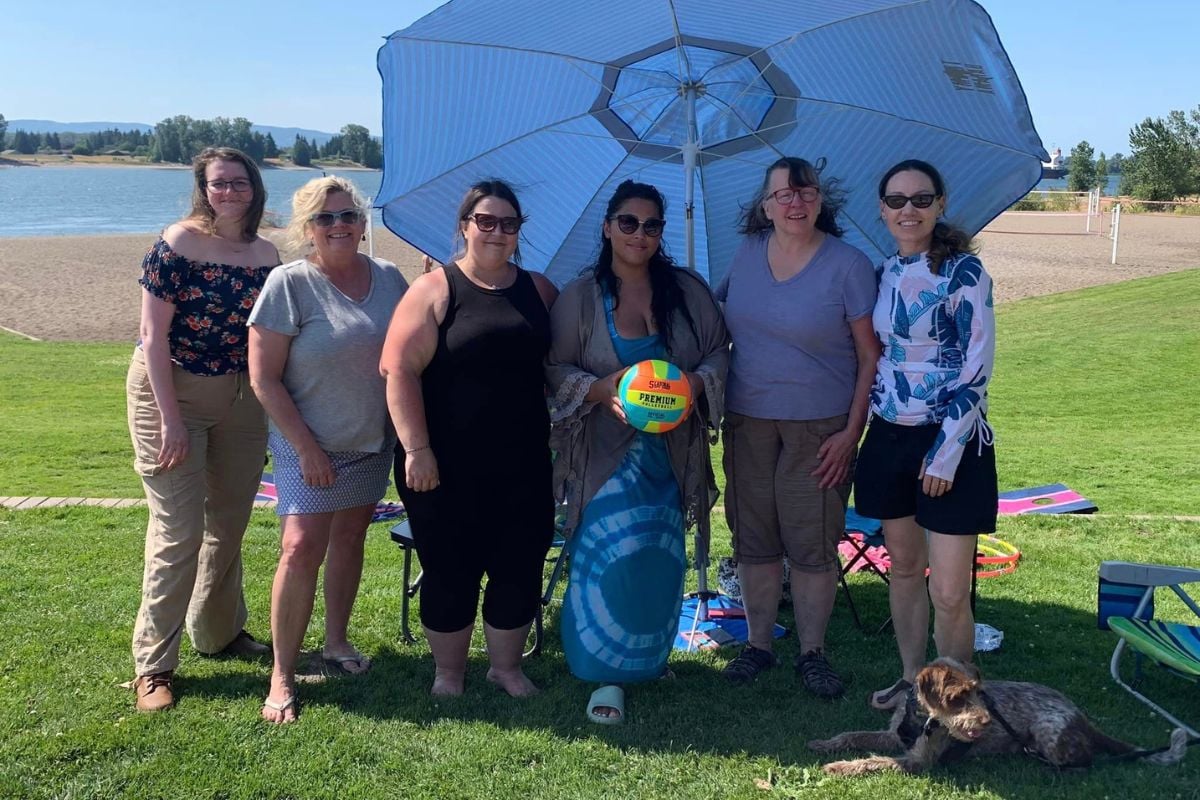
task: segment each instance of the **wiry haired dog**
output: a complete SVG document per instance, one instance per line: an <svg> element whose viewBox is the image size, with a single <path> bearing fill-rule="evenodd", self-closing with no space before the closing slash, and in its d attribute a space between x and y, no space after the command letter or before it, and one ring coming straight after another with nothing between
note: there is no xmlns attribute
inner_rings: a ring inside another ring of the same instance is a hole
<svg viewBox="0 0 1200 800"><path fill-rule="evenodd" d="M1099 754L1134 759L1158 765L1174 765L1182 759L1189 740L1182 727L1172 731L1169 746L1149 752L1110 737L1093 727L1084 714L1060 692L1039 684L1005 681L982 682L977 668L949 658L939 658L920 672L906 702L895 710L886 731L847 732L826 740L810 741L807 747L817 752L857 749L886 753L903 752L897 757L874 755L862 759L829 763L823 768L826 773L853 776L888 770L916 773L957 758L1024 752L1059 768L1088 767Z"/></svg>

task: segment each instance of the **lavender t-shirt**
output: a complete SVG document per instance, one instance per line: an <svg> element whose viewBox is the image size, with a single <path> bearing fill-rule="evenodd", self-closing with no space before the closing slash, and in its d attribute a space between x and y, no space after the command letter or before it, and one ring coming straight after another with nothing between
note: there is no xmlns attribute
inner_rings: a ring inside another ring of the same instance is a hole
<svg viewBox="0 0 1200 800"><path fill-rule="evenodd" d="M767 258L768 233L748 237L735 255L727 275L714 292L717 299L724 303L725 320L733 341L732 356L726 390L726 408L735 413L764 419L813 420L843 415L849 411L857 376L857 360L849 323L871 313L877 296L874 268L864 253L828 234L808 265L792 278L778 282L771 273Z"/></svg>

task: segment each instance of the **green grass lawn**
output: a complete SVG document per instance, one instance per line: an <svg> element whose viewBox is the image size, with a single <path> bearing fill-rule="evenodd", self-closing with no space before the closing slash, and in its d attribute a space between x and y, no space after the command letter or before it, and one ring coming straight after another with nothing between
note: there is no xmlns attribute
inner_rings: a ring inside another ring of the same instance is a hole
<svg viewBox="0 0 1200 800"><path fill-rule="evenodd" d="M1115 763L1084 773L1057 773L1036 762L1015 758L955 766L925 777L888 776L857 782L824 778L805 741L853 727L879 727L887 718L866 708L865 695L892 680L897 664L891 639L858 633L840 599L830 635L831 656L850 682L848 698L832 704L806 696L788 667L776 669L750 688L730 688L717 674L728 653L681 656L672 662L678 679L629 689L627 725L610 728L588 724L582 714L591 686L569 677L558 642L555 607L551 607L546 651L529 664L529 673L546 690L533 700L511 700L484 682L485 656L474 654L465 698L449 701L428 698L433 665L422 643L408 647L397 642L400 556L381 525L373 529L353 631L356 642L377 660L369 676L300 688L305 707L299 724L275 730L257 719L269 672L264 666L199 658L186 646L178 682L179 708L153 717L133 713L131 692L117 685L130 677L129 633L138 600L144 510L53 509L0 513L0 614L5 632L0 669L0 797L518 797L611 798L850 797L1019 798L1062 797L1194 797L1200 769L1196 752L1176 770ZM1200 526L1170 521L1131 523L1116 519L1006 519L1000 534L1023 549L1026 558L1015 574L981 582L978 618L1005 631L1004 648L979 657L984 674L1046 682L1066 690L1106 730L1147 746L1165 742L1167 726L1108 681L1107 660L1114 637L1095 629L1095 571L1104 557L1186 563ZM265 633L277 535L272 515L256 511L246 546L246 587L253 632ZM852 575L852 587L868 625L887 617L883 583ZM1163 677L1151 685L1193 719L1200 719L1200 696ZM776 782L769 795L755 787L756 778ZM320 646L320 626L311 626L308 646ZM786 664L794 654L794 641L779 645Z"/></svg>
<svg viewBox="0 0 1200 800"><path fill-rule="evenodd" d="M355 642L377 660L369 676L301 687L304 710L299 724L275 730L257 719L269 672L260 665L200 658L185 645L177 688L181 704L169 713L146 717L131 710L129 636L139 597L145 511L78 508L0 513L0 797L256 798L261 797L888 798L1200 798L1200 752L1192 751L1179 769L1112 763L1084 773L1059 773L1025 758L960 764L923 777L883 776L857 782L826 778L804 742L846 729L883 726L886 718L866 708L865 695L895 678L895 641L858 632L840 598L829 635L830 656L849 681L848 698L831 704L807 697L788 667L773 670L751 688L729 688L717 674L731 652L680 655L671 665L679 678L629 689L627 725L607 728L586 723L583 710L592 687L570 678L559 648L556 606L550 608L545 652L527 668L545 692L533 699L513 701L484 682L485 656L474 654L466 698L434 701L427 694L433 668L425 646L397 642L400 556L379 524L369 537L363 586L352 627ZM999 355L992 404L1004 488L1062 481L1098 502L1105 517L1004 518L999 533L1025 554L1016 573L981 582L977 617L1005 632L1004 647L978 659L986 676L1045 682L1065 690L1108 732L1149 747L1165 743L1168 726L1112 683L1106 671L1114 637L1095 628L1096 568L1101 559L1121 559L1195 565L1200 524L1164 517L1200 514L1196 409L1189 382L1200 347L1200 270L1005 305L999 312ZM124 425L123 383L128 346L43 344L0 335L0 495L139 496ZM278 549L277 522L269 512L257 511L246 538L246 587L253 633L266 636L270 581ZM1197 687L1154 672L1147 689L1194 723L1200 722ZM887 616L885 587L858 574L850 582L866 624L873 628ZM714 521L714 556L728 553L728 532L719 516ZM1159 613L1181 619L1181 604L1168 601ZM307 646L320 647L320 624L311 626ZM784 639L780 657L789 664L796 644Z"/></svg>

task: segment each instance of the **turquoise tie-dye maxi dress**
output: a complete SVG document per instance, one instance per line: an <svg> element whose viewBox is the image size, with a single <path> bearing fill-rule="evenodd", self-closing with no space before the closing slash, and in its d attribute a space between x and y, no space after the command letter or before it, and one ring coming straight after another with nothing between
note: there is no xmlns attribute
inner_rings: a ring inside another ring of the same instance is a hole
<svg viewBox="0 0 1200 800"><path fill-rule="evenodd" d="M580 679L605 683L631 683L662 677L678 624L686 565L683 513L679 489L671 469L665 440L660 434L638 433L620 465L584 509L575 536L569 541L571 564L561 623L563 648L570 671ZM607 325L617 356L625 367L646 359L665 357L665 350L658 334L629 340L618 335L613 320L611 298L604 298Z"/></svg>

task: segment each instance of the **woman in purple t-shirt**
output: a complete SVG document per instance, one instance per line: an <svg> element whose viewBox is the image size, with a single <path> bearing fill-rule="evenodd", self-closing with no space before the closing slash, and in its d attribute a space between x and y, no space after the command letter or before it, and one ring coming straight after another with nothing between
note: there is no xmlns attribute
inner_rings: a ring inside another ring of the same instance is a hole
<svg viewBox="0 0 1200 800"><path fill-rule="evenodd" d="M781 158L767 169L761 190L744 215L741 231L747 237L715 295L722 301L733 346L726 398L724 467L727 479L727 514L749 628L749 644L722 672L731 682L747 683L775 663L771 640L782 589L783 559L787 557L800 650L794 665L807 690L824 697L841 696L845 687L824 653L825 633L836 594L839 565L836 547L842 535L856 448L866 420L870 389L880 348L870 322L876 291L873 265L862 252L842 242L836 218L842 202L833 180L821 186L819 169L801 158Z"/></svg>

